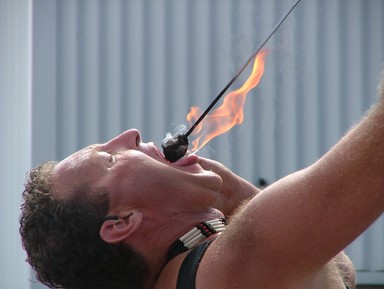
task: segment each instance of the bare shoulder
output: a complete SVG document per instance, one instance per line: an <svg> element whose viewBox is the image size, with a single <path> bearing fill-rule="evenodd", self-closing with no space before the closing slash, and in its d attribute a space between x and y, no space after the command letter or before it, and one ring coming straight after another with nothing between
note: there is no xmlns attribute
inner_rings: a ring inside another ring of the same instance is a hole
<svg viewBox="0 0 384 289"><path fill-rule="evenodd" d="M312 274L300 276L297 275L293 278L285 278L281 273L277 267L273 268L269 267L268 262L264 262L263 258L256 260L249 261L249 254L233 239L227 239L224 234L224 238L218 238L209 246L202 259L198 267L196 278L196 289L216 288L227 289L234 289L239 288L243 289L272 288L316 289L333 288L346 289L345 284L351 289L355 289L355 274L353 265L349 258L342 252L335 257L325 266ZM182 263L188 253L188 251L172 259L164 268L159 276L153 289L169 289L176 288L178 274ZM232 247L221 247L233 242Z"/></svg>
<svg viewBox="0 0 384 289"><path fill-rule="evenodd" d="M340 253L324 266L314 267L310 269L295 270L294 259L288 259L284 254L284 248L276 254L270 250L270 244L263 244L263 238L257 239L254 234L246 233L243 229L247 227L247 222L254 222L245 218L237 218L210 246L207 250L200 264L196 280L196 289L216 288L227 289L234 289L239 288L243 289L272 288L293 288L297 289L302 288L308 289L329 288L336 288L345 289L346 284L350 289L355 288L355 274L353 265L350 259L342 252ZM300 256L300 250L298 250L298 256ZM290 260L291 264L286 260Z"/></svg>
<svg viewBox="0 0 384 289"><path fill-rule="evenodd" d="M210 245L200 263L196 279L196 289L220 288L221 289L234 289L239 288L243 289L252 288L252 289L263 288L263 289L280 287L289 288L285 282L286 280L276 278L277 272L265 262L265 257L261 252L259 258L255 258L254 251L251 253L249 249L250 244L245 244L248 238L235 238L229 230L225 232ZM253 242L249 238L248 242ZM259 250L254 248L256 252Z"/></svg>

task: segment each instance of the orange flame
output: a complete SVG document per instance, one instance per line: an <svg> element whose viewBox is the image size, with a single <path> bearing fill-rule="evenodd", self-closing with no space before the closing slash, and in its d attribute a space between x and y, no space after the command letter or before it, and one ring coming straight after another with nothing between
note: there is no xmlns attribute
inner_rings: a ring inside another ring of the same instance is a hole
<svg viewBox="0 0 384 289"><path fill-rule="evenodd" d="M251 75L239 89L231 92L224 97L223 104L207 115L195 129L192 135L198 135L195 140L192 141L192 146L191 151L195 151L200 149L212 139L217 136L226 132L234 126L242 123L243 119L243 108L247 94L253 88L257 86L264 72L264 60L267 54L267 50L262 50L257 54ZM202 113L199 107L191 107L191 109L187 116L187 122L191 125L197 120Z"/></svg>

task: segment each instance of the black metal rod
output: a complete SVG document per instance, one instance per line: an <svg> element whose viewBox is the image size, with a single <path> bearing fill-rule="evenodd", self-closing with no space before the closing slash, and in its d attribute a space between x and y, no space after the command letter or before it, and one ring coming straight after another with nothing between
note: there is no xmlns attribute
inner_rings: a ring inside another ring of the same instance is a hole
<svg viewBox="0 0 384 289"><path fill-rule="evenodd" d="M260 51L272 36L285 20L301 0L297 0L282 17L276 25L263 41L260 44L257 49L256 49L245 63L224 88L212 102L208 107L202 114L188 131L187 130L186 136L188 137L199 124L206 115L223 95L239 76Z"/></svg>

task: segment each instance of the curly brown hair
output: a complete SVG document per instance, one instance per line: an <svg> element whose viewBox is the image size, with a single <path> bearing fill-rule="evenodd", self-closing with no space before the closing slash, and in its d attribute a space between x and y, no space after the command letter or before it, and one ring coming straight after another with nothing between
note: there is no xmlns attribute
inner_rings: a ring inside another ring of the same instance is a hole
<svg viewBox="0 0 384 289"><path fill-rule="evenodd" d="M103 241L99 235L99 229L108 210L109 202L108 195L106 191L91 192L87 186L78 188L70 194L71 198L65 199L53 198L50 181L55 162L45 162L30 171L25 186L21 208L22 212L20 218L20 232L23 246L27 253L27 261L36 272L37 279L46 285L52 288L81 289L118 289L127 288L138 289L142 288L148 269L147 264L142 256L132 248L125 244L111 245Z"/></svg>

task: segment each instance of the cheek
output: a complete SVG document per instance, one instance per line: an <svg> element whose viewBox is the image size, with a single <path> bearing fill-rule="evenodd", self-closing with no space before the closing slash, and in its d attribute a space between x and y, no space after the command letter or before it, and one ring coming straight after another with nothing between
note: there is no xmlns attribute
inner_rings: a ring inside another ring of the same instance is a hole
<svg viewBox="0 0 384 289"><path fill-rule="evenodd" d="M206 204L215 200L222 185L222 179L216 174L210 171L206 171L202 170L198 173L193 173L161 163L149 158L137 158L131 156L128 161L121 162L109 171L108 184L110 194L119 202L142 204L146 202L150 199L154 202L176 202L182 200L185 202L196 202L200 201Z"/></svg>
<svg viewBox="0 0 384 289"><path fill-rule="evenodd" d="M164 182L164 178L160 177L159 171L150 166L144 165L146 164L131 161L130 163L122 163L116 166L110 170L105 180L111 194L124 196L125 198L130 197L140 198L148 195L149 192L153 192L155 188L159 187Z"/></svg>

